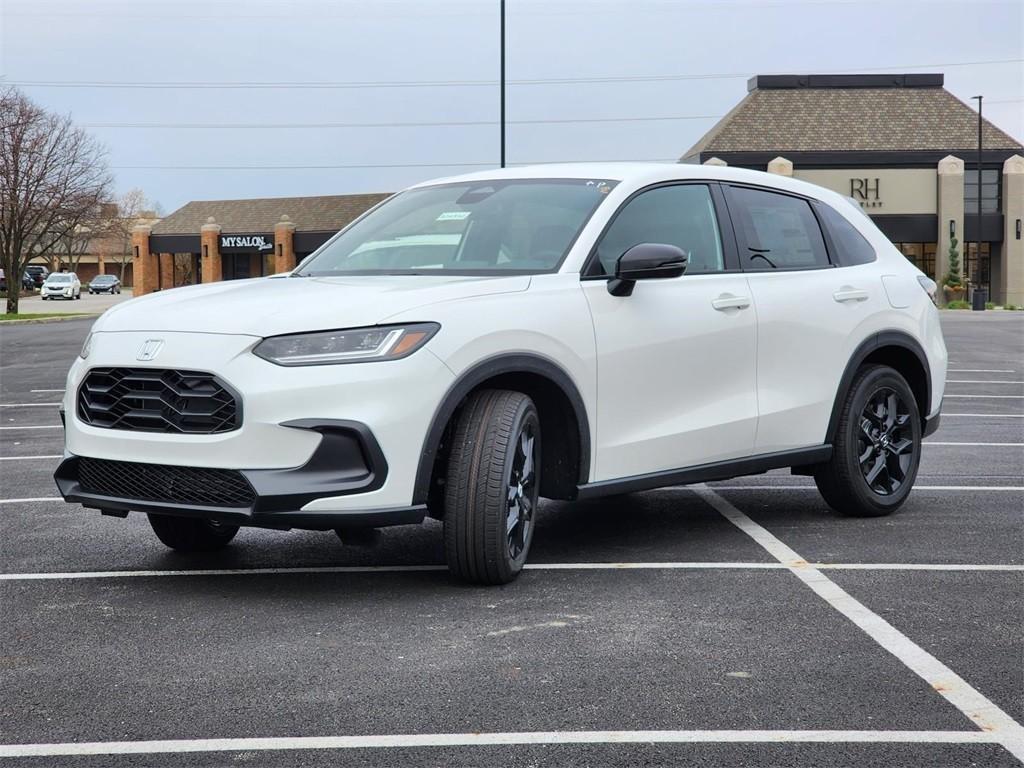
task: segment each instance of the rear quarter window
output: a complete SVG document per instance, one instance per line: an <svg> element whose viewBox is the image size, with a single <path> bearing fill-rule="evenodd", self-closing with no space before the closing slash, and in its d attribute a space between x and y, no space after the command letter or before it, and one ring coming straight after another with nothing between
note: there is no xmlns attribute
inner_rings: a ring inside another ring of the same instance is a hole
<svg viewBox="0 0 1024 768"><path fill-rule="evenodd" d="M840 266L852 266L870 263L876 261L877 255L873 247L854 225L841 214L829 205L825 203L817 203L815 208L829 236L836 252L834 261Z"/></svg>

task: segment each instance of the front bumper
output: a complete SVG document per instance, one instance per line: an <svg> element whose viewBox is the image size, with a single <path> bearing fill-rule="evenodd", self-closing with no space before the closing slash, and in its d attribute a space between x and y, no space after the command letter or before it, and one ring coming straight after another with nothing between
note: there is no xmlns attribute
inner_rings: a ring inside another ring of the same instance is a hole
<svg viewBox="0 0 1024 768"><path fill-rule="evenodd" d="M316 499L373 491L384 485L388 472L387 462L373 434L363 425L352 421L311 419L288 422L281 426L320 433L322 440L306 464L290 469L231 470L172 466L88 458L68 453L55 473L55 480L65 500L116 515L132 511L198 517L236 525L325 530L339 527L382 526L422 522L426 514L426 505L339 512L325 511L303 511L303 507ZM203 489L202 484L232 485L237 489L233 497L220 487Z"/></svg>

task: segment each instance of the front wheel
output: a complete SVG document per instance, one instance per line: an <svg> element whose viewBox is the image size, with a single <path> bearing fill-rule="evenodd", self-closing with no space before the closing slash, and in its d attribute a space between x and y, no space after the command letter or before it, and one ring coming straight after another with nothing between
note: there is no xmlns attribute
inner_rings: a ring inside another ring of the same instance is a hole
<svg viewBox="0 0 1024 768"><path fill-rule="evenodd" d="M206 552L223 549L234 537L239 530L238 526L227 525L204 519L179 517L159 514L149 514L148 518L152 528L160 541L170 548L183 553Z"/></svg>
<svg viewBox="0 0 1024 768"><path fill-rule="evenodd" d="M472 583L491 585L507 583L515 579L525 564L533 536L540 481L541 434L538 413L531 399L523 393L505 390L484 390L470 395L458 418L452 436L452 448L446 470L444 528L447 565L453 574Z"/></svg>
<svg viewBox="0 0 1024 768"><path fill-rule="evenodd" d="M889 515L903 505L911 490L919 467L922 441L921 424L916 400L905 379L895 370L885 365L863 367L855 377L841 411L830 461L820 467L815 474L816 485L827 503L842 514L868 517Z"/></svg>

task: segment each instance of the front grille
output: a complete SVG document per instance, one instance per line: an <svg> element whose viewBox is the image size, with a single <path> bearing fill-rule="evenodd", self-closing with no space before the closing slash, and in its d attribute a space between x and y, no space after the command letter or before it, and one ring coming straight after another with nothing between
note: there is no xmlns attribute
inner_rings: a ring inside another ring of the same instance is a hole
<svg viewBox="0 0 1024 768"><path fill-rule="evenodd" d="M255 499L255 492L240 472L232 470L160 465L97 459L82 456L79 460L79 484L84 492L120 499L161 502L200 506L237 507L251 507Z"/></svg>
<svg viewBox="0 0 1024 768"><path fill-rule="evenodd" d="M241 407L236 396L209 373L160 369L96 368L89 371L78 392L78 414L82 421L93 426L114 429L167 433L210 434L232 431L241 425Z"/></svg>

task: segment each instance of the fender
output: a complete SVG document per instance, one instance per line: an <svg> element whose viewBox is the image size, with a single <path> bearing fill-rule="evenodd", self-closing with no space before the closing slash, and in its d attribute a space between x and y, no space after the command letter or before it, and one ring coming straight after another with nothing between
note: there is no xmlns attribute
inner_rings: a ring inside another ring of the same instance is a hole
<svg viewBox="0 0 1024 768"><path fill-rule="evenodd" d="M921 364L925 373L925 406L920 415L923 428L927 419L927 411L930 406L932 388L930 367L923 348L913 337L903 331L888 330L875 333L863 341L853 352L840 380L825 437L825 444L834 444L842 404L844 403L857 370L871 353L880 348L893 346L905 349L913 353Z"/></svg>
<svg viewBox="0 0 1024 768"><path fill-rule="evenodd" d="M425 504L428 498L432 473L444 431L457 407L474 388L488 379L502 374L529 373L545 377L559 387L572 406L579 429L580 462L579 471L579 484L586 483L589 478L590 460L590 441L589 424L583 399L571 377L556 363L545 357L534 354L510 354L491 357L477 363L461 374L448 390L436 411L424 440L415 481L413 499L413 504Z"/></svg>

